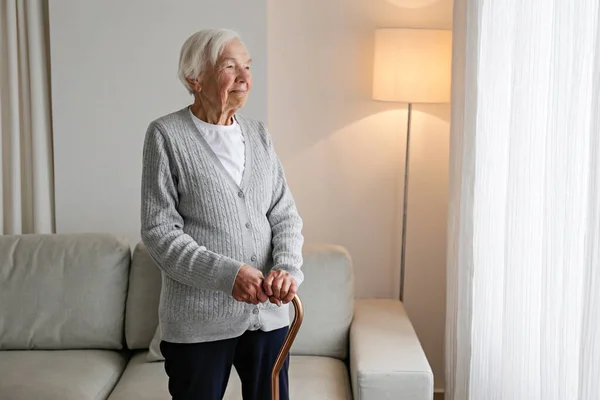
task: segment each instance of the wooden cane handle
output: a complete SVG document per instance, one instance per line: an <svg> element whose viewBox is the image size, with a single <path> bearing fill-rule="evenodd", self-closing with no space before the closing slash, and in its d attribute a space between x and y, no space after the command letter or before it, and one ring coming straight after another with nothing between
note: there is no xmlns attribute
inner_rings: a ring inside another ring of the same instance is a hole
<svg viewBox="0 0 600 400"><path fill-rule="evenodd" d="M272 400L279 400L279 374L283 366L298 332L302 323L304 314L302 303L297 295L292 300L295 310L295 315L276 360L273 367L271 379L272 383Z"/></svg>

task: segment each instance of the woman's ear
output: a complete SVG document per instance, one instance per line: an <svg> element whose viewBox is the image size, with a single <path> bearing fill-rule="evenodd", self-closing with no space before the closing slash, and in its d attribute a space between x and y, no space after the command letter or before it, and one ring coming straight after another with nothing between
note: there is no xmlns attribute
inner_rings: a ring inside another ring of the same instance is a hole
<svg viewBox="0 0 600 400"><path fill-rule="evenodd" d="M190 86L195 93L200 92L202 88L202 86L199 78L193 78L195 79L190 78L186 78L187 81Z"/></svg>

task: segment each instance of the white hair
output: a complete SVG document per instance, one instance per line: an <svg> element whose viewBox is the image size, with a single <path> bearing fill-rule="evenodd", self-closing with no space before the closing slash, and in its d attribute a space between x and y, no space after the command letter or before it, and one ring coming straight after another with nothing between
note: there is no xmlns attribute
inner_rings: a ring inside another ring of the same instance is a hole
<svg viewBox="0 0 600 400"><path fill-rule="evenodd" d="M197 32L190 36L184 43L181 49L179 62L178 73L179 78L191 95L194 93L192 88L186 78L194 79L198 78L207 66L215 66L218 58L227 44L233 40L238 40L242 42L238 33L232 30L219 28L220 29L204 29Z"/></svg>

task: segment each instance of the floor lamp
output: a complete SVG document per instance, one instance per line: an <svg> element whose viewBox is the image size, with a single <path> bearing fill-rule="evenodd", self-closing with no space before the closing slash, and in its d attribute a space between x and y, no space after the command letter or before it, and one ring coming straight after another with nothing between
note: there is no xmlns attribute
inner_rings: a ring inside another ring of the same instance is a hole
<svg viewBox="0 0 600 400"><path fill-rule="evenodd" d="M414 103L450 103L451 54L452 40L451 31L447 30L412 29L378 29L375 33L375 43L373 89L373 100L408 103L408 122L406 140L406 153L405 160L402 223L402 235L400 269L400 300L404 301L404 283L406 256L407 217L409 178L412 107Z"/></svg>

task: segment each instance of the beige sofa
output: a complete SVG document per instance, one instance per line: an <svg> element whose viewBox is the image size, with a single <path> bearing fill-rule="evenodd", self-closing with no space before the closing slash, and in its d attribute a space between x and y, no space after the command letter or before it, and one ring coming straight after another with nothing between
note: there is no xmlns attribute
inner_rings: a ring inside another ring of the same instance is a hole
<svg viewBox="0 0 600 400"><path fill-rule="evenodd" d="M132 257L128 242L107 234L73 234L69 235L25 235L0 237L0 399L4 400L169 399L163 362L149 362L148 350L157 328L157 307L160 288L160 273L141 244L137 244ZM431 400L433 396L433 376L422 349L400 302L392 300L354 300L352 267L348 253L341 247L325 245L305 246L305 281L299 292L305 306L305 320L292 350L290 373L291 398L298 400L340 399L373 400ZM241 399L239 380L234 368L225 399Z"/></svg>

